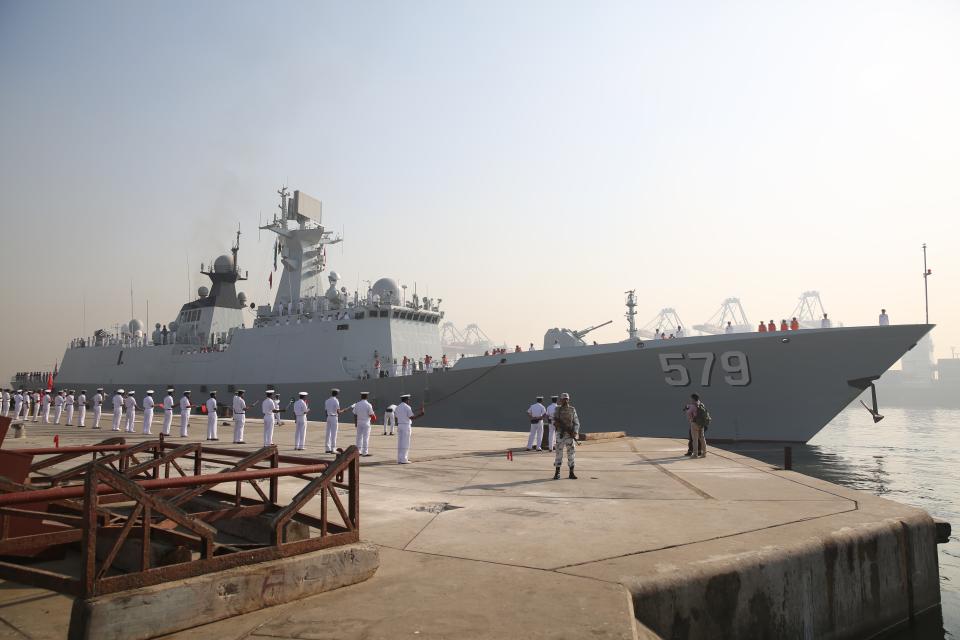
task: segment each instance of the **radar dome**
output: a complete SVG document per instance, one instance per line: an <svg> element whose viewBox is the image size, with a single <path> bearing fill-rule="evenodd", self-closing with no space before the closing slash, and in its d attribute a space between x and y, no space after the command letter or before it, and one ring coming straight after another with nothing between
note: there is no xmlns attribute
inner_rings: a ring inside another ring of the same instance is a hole
<svg viewBox="0 0 960 640"><path fill-rule="evenodd" d="M176 331L178 327L178 322L175 320L168 323L168 329L171 331Z"/></svg>
<svg viewBox="0 0 960 640"><path fill-rule="evenodd" d="M230 273L233 269L233 262L231 257L225 254L215 258L213 272L220 273Z"/></svg>
<svg viewBox="0 0 960 640"><path fill-rule="evenodd" d="M209 294L209 290L206 286L202 286L198 288L198 297L201 298L206 298Z"/></svg>
<svg viewBox="0 0 960 640"><path fill-rule="evenodd" d="M246 292L240 292L237 297L239 302L241 305L245 305L247 301L247 297L245 293Z"/></svg>
<svg viewBox="0 0 960 640"><path fill-rule="evenodd" d="M389 302L393 304L399 304L401 299L397 282L390 278L381 278L373 284L371 290L373 294L379 296L381 302Z"/></svg>
<svg viewBox="0 0 960 640"><path fill-rule="evenodd" d="M132 334L136 334L138 332L142 331L143 326L142 322L136 319L132 319L128 325L129 332Z"/></svg>

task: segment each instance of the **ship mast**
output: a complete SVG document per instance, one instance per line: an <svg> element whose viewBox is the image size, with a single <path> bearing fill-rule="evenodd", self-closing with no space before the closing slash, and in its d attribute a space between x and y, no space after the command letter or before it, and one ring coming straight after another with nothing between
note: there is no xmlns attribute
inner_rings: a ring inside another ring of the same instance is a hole
<svg viewBox="0 0 960 640"><path fill-rule="evenodd" d="M637 340L638 336L635 319L636 315L636 299L635 290L630 290L626 292L627 298L626 302L627 310L625 316L628 321L628 340Z"/></svg>

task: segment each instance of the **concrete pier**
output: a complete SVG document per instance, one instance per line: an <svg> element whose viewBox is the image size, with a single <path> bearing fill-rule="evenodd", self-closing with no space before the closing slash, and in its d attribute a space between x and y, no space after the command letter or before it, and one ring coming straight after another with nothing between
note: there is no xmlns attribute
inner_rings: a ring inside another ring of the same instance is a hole
<svg viewBox="0 0 960 640"><path fill-rule="evenodd" d="M553 453L523 452L526 433L414 428L411 465L396 465L396 436L383 436L375 424L371 438L372 457L363 459L361 475L361 537L379 548L381 566L370 580L289 604L266 608L212 623L169 637L328 638L557 638L865 637L904 622L939 603L935 524L926 512L715 449L702 459L684 458L686 440L627 438L587 440L577 449L577 480L552 480ZM5 582L0 590L0 625L32 638L64 638L71 602L65 597ZM30 424L27 438L6 442L4 447L51 446L54 432L62 444L87 444L116 433ZM306 455L322 455L322 424L311 423ZM292 450L292 423L287 422L274 439L285 454ZM262 441L260 422L247 422L247 448ZM341 424L340 446L353 443L353 425ZM204 420L196 418L190 440L203 440ZM221 445L230 446L230 428L221 427ZM281 486L281 499L289 498L292 487ZM132 443L148 436L126 434Z"/></svg>

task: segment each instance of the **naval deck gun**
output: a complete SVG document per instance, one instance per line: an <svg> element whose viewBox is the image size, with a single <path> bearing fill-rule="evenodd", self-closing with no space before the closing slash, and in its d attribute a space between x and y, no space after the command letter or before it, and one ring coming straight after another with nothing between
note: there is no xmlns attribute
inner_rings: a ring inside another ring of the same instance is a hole
<svg viewBox="0 0 960 640"><path fill-rule="evenodd" d="M610 320L609 321L580 330L572 330L565 328L554 328L550 329L545 333L543 349L563 347L583 346L587 344L583 339L583 337L595 330L610 324L614 321Z"/></svg>

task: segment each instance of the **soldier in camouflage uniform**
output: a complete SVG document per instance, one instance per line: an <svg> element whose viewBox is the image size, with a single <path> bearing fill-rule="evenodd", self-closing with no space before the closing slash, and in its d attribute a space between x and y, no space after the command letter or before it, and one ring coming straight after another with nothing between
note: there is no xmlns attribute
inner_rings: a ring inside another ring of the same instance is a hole
<svg viewBox="0 0 960 640"><path fill-rule="evenodd" d="M566 448L570 479L578 479L574 473L576 440L579 434L580 424L576 410L570 403L570 397L567 392L560 395L560 404L557 408L554 418L557 439L555 461L555 471L554 480L559 478L564 448Z"/></svg>

